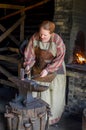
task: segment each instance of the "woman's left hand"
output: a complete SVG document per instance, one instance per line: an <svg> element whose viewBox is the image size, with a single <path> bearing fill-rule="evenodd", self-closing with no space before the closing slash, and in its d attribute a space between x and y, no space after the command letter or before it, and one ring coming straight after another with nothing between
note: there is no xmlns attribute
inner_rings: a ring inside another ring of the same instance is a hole
<svg viewBox="0 0 86 130"><path fill-rule="evenodd" d="M41 75L40 77L45 77L48 73L49 72L45 69L41 72L40 76Z"/></svg>

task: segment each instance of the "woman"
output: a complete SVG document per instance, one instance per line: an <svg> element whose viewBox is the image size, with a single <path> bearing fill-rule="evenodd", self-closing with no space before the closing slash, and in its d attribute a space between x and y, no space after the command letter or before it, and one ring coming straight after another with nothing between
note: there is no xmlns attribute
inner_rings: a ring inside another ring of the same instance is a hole
<svg viewBox="0 0 86 130"><path fill-rule="evenodd" d="M62 113L64 109L65 103L65 87L66 81L65 66L64 62L65 50L65 46L62 39L61 38L58 34L54 33L55 28L55 24L53 22L49 21L43 21L40 26L39 28L39 32L36 33L31 37L27 46L25 49L24 54L24 65L26 73L29 74L30 74L31 71L31 75L37 82L38 80L40 84L45 84L49 85L49 89L47 91L43 92L40 94L41 98L47 102L51 107L52 117L50 117L49 124L51 124L51 125L56 123L60 120Z"/></svg>

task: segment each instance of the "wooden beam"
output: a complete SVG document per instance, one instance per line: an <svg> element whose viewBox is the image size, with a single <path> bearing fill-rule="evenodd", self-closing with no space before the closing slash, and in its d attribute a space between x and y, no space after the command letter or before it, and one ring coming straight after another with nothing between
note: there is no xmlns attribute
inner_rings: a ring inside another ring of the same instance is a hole
<svg viewBox="0 0 86 130"><path fill-rule="evenodd" d="M9 9L21 9L25 7L23 6L16 5L8 4L0 4L0 8Z"/></svg>
<svg viewBox="0 0 86 130"><path fill-rule="evenodd" d="M7 62L14 63L20 63L18 62L20 61L15 58L7 56L0 55L0 60L9 61Z"/></svg>
<svg viewBox="0 0 86 130"><path fill-rule="evenodd" d="M20 41L21 43L24 39L24 19L21 23L20 28ZM21 17L25 15L25 12L22 12L21 15Z"/></svg>
<svg viewBox="0 0 86 130"><path fill-rule="evenodd" d="M18 54L19 54L19 49L18 48L8 47L3 47L5 48L0 48L0 52L6 51L10 51L15 52Z"/></svg>
<svg viewBox="0 0 86 130"><path fill-rule="evenodd" d="M8 47L3 47L5 48L0 48L0 52L7 51L8 49Z"/></svg>
<svg viewBox="0 0 86 130"><path fill-rule="evenodd" d="M6 69L1 66L0 67L0 72L6 76L7 77L9 77L14 76L6 70Z"/></svg>
<svg viewBox="0 0 86 130"><path fill-rule="evenodd" d="M24 12L31 9L42 5L48 2L49 1L51 0L43 0L43 1L38 3L34 5L29 6L23 9L17 11L6 16L0 18L0 20L3 20L15 15L20 14L18 13Z"/></svg>
<svg viewBox="0 0 86 130"><path fill-rule="evenodd" d="M0 84L4 84L4 85L16 88L16 85L9 81L2 79L0 79Z"/></svg>
<svg viewBox="0 0 86 130"><path fill-rule="evenodd" d="M3 34L0 36L0 42L2 42L15 28L16 30L16 28L25 18L25 16L22 17L10 28Z"/></svg>
<svg viewBox="0 0 86 130"><path fill-rule="evenodd" d="M79 72L69 71L67 69L66 75L70 77L79 78L81 78L82 77L83 79L83 75L78 73ZM86 78L86 75L84 73L84 78Z"/></svg>
<svg viewBox="0 0 86 130"><path fill-rule="evenodd" d="M20 41L17 40L14 36L10 34L8 37L18 46L20 42ZM6 28L0 24L0 30L4 32L6 31Z"/></svg>
<svg viewBox="0 0 86 130"><path fill-rule="evenodd" d="M8 47L8 50L13 52L17 52L15 53L19 54L19 49L18 48Z"/></svg>

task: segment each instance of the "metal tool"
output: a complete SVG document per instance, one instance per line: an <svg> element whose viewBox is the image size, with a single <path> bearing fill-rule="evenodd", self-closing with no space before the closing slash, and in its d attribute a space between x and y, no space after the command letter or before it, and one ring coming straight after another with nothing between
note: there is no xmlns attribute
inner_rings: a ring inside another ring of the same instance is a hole
<svg viewBox="0 0 86 130"><path fill-rule="evenodd" d="M41 76L40 74L36 74L38 75L31 76L31 79L37 78Z"/></svg>

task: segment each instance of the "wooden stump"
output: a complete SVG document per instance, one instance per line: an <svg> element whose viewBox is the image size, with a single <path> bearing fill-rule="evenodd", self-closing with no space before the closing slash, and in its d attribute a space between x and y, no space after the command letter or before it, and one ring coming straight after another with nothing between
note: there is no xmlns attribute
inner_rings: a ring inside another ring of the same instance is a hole
<svg viewBox="0 0 86 130"><path fill-rule="evenodd" d="M82 123L82 130L86 130L86 109L83 110Z"/></svg>

